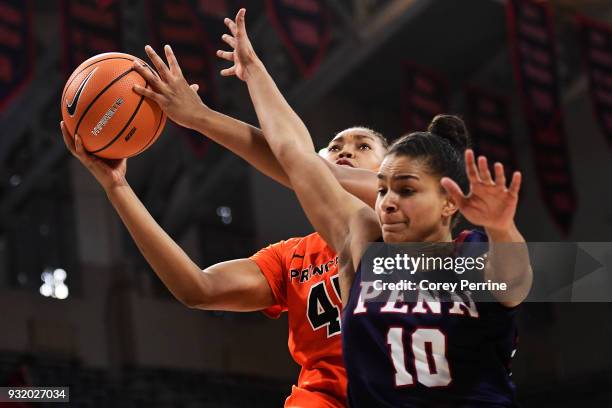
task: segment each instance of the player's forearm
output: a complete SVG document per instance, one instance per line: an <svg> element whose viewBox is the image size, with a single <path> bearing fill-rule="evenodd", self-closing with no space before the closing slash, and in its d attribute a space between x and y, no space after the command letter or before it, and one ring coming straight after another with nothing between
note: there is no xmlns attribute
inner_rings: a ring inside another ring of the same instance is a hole
<svg viewBox="0 0 612 408"><path fill-rule="evenodd" d="M315 153L312 141L305 125L289 105L262 64L258 62L250 66L247 78L249 92L265 137L271 149L287 174L303 209L312 225L323 237L330 246L337 250L341 249L346 237L348 221L355 208L363 204L343 190L326 164L321 163L321 158ZM326 205L321 205L324 198ZM355 201L359 202L356 207Z"/></svg>
<svg viewBox="0 0 612 408"><path fill-rule="evenodd" d="M506 283L507 287L506 291L495 294L499 301L508 306L515 306L521 303L527 295L531 287L533 276L528 250L525 240L514 224L509 229L501 231L486 230L489 242L488 263L488 267L485 271L485 279L490 279L495 282Z"/></svg>
<svg viewBox="0 0 612 408"><path fill-rule="evenodd" d="M375 207L377 196L377 190L378 180L375 172L369 170L336 165L321 158L326 165L330 168L333 174L340 183L344 189L361 200L372 208Z"/></svg>
<svg viewBox="0 0 612 408"><path fill-rule="evenodd" d="M248 124L203 106L201 110L197 113L194 122L194 129L239 156L265 175L285 186L290 188L289 179L271 150L261 130Z"/></svg>
<svg viewBox="0 0 612 408"><path fill-rule="evenodd" d="M140 251L157 275L177 299L188 305L192 303L192 299L206 297L206 286L200 269L170 237L153 218L128 184L111 188L106 191L108 197Z"/></svg>
<svg viewBox="0 0 612 408"><path fill-rule="evenodd" d="M263 133L260 129L211 109L203 105L201 110L194 115L193 129L206 136L239 156L265 175L289 188L292 188L287 175L273 153L268 144ZM356 196L373 208L376 199L376 191L377 181L376 174L372 171L339 166L332 164L321 158L326 163L345 190Z"/></svg>
<svg viewBox="0 0 612 408"><path fill-rule="evenodd" d="M249 73L247 79L247 86L264 135L270 148L288 175L292 166L298 162L297 158L306 154L314 154L314 146L307 128L299 117L290 106L261 62L257 61L249 66Z"/></svg>
<svg viewBox="0 0 612 408"><path fill-rule="evenodd" d="M344 248L348 231L348 224L353 215L364 207L363 203L342 189L338 181L327 166L320 161L320 157L316 154L309 132L299 116L293 111L260 61L255 61L249 68L246 77L250 95L267 142L288 176L303 209L311 223L331 247L338 251ZM323 199L326 205L321 205Z"/></svg>

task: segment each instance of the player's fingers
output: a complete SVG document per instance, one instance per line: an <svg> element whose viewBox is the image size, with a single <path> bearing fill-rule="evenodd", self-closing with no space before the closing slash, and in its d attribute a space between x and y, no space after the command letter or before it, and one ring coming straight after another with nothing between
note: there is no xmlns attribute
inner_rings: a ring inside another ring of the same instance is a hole
<svg viewBox="0 0 612 408"><path fill-rule="evenodd" d="M474 153L473 149L467 149L465 152L465 159L466 171L469 181L473 184L477 183L481 181L476 167Z"/></svg>
<svg viewBox="0 0 612 408"><path fill-rule="evenodd" d="M502 187L506 188L506 180L505 175L504 168L502 164L498 162L497 161L494 165L495 180L495 184Z"/></svg>
<svg viewBox="0 0 612 408"><path fill-rule="evenodd" d="M65 122L61 121L60 126L63 137L64 142L69 151L74 155L76 154L74 142L74 140L70 135L68 131L65 126Z"/></svg>
<svg viewBox="0 0 612 408"><path fill-rule="evenodd" d="M238 11L238 12L236 16L237 34L235 35L239 36L242 35L246 35L246 30L245 19L246 9L242 8Z"/></svg>
<svg viewBox="0 0 612 408"><path fill-rule="evenodd" d="M145 46L145 51L158 72L162 80L166 81L170 74L170 72L168 68L164 62L149 44Z"/></svg>
<svg viewBox="0 0 612 408"><path fill-rule="evenodd" d="M225 18L224 21L225 24L229 29L233 36L235 36L237 33L237 26L234 21L233 21L229 18Z"/></svg>
<svg viewBox="0 0 612 408"><path fill-rule="evenodd" d="M151 84L152 88L157 90L161 90L164 85L160 78L156 76L148 66L142 64L141 62L135 61L134 64L134 69L145 79L147 83Z"/></svg>
<svg viewBox="0 0 612 408"><path fill-rule="evenodd" d="M233 63L234 59L234 52L228 51L218 50L217 52L217 56L225 60L232 61Z"/></svg>
<svg viewBox="0 0 612 408"><path fill-rule="evenodd" d="M237 48L236 47L236 39L233 37L227 34L223 34L222 36L222 40L228 44L233 49Z"/></svg>
<svg viewBox="0 0 612 408"><path fill-rule="evenodd" d="M223 76L232 76L236 75L236 67L234 66L231 67L226 69L221 70L220 73Z"/></svg>
<svg viewBox="0 0 612 408"><path fill-rule="evenodd" d="M134 85L133 88L134 92L135 92L140 95L144 96L152 100L158 104L161 105L163 101L163 96L149 88L142 87L141 85Z"/></svg>
<svg viewBox="0 0 612 408"><path fill-rule="evenodd" d="M479 175L482 181L486 184L493 185L495 184L491 176L490 170L489 170L487 158L484 156L480 156L478 159L478 163Z"/></svg>
<svg viewBox="0 0 612 408"><path fill-rule="evenodd" d="M518 195L520 188L522 180L522 175L519 171L515 171L513 175L511 183L509 189L510 193L516 196Z"/></svg>
<svg viewBox="0 0 612 408"><path fill-rule="evenodd" d="M199 89L199 85L197 84L192 84L190 85L191 89L193 89L196 93Z"/></svg>
<svg viewBox="0 0 612 408"><path fill-rule="evenodd" d="M164 48L165 53L170 69L170 70L173 74L178 76L182 76L182 72L180 66L172 49L170 45L166 44Z"/></svg>
<svg viewBox="0 0 612 408"><path fill-rule="evenodd" d="M74 138L75 144L75 151L78 159L84 163L85 164L89 163L90 159L87 154L83 146L81 137L77 134L76 133Z"/></svg>
<svg viewBox="0 0 612 408"><path fill-rule="evenodd" d="M139 73L147 82L152 82L152 78L150 78L155 76L146 68L146 67L144 63L136 59L134 59L133 67L135 71Z"/></svg>
<svg viewBox="0 0 612 408"><path fill-rule="evenodd" d="M447 177L443 177L440 182L442 186L457 205L461 209L464 205L466 197L465 196L461 189L455 181Z"/></svg>

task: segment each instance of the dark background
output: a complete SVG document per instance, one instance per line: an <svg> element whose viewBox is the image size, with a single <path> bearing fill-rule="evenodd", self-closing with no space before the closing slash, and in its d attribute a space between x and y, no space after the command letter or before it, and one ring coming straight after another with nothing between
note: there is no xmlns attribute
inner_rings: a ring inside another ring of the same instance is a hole
<svg viewBox="0 0 612 408"><path fill-rule="evenodd" d="M71 384L74 399L84 406L148 406L256 406L279 406L299 374L287 351L287 320L272 321L260 315L188 310L171 296L141 257L95 180L66 151L61 140L58 103L66 75L62 67L59 2L36 0L32 10L36 46L32 80L0 113L0 379L20 378L18 367L26 367L28 380L38 385ZM332 42L323 63L310 78L303 78L269 22L262 1L248 1L247 25L254 45L284 94L309 127L317 146L323 146L338 131L354 125L367 125L394 139L402 133L400 109L401 62L409 59L449 77L452 113L465 113L464 88L469 83L509 96L511 102L513 139L524 181L517 222L528 241L611 241L612 235L611 149L594 118L572 15L578 10L603 22L612 23L612 4L608 1L556 1L555 5L564 119L579 206L569 235L562 235L543 206L535 177L533 158L512 75L503 2L494 0L345 0L332 2ZM261 246L312 231L291 192L275 184L214 143L209 143L203 156L194 153L190 139L201 140L169 123L159 141L144 154L129 160L128 180L152 214L202 268L220 261L249 256ZM519 317L522 338L512 367L521 399L526 407L607 407L612 397L611 305L606 303L524 304ZM218 110L256 125L256 119L243 83L233 78L223 79L216 72L225 65L218 62L213 76ZM144 58L143 45L152 42L142 0L122 0L123 51ZM65 301L40 296L42 271L65 268L70 295ZM220 217L222 206L231 210L231 222ZM612 289L606 276L601 283Z"/></svg>

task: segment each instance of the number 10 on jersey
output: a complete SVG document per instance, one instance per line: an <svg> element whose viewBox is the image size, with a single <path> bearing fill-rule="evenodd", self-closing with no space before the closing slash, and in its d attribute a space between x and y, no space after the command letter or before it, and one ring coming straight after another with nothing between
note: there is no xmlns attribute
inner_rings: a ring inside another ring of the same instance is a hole
<svg viewBox="0 0 612 408"><path fill-rule="evenodd" d="M417 381L427 387L439 387L448 386L452 380L446 353L446 337L438 328L417 328L410 336L410 342L414 359L414 365ZM403 337L404 337L404 327L391 327L387 334L387 343L390 347L391 358L395 371L395 383L397 387L415 385L414 376L407 370Z"/></svg>

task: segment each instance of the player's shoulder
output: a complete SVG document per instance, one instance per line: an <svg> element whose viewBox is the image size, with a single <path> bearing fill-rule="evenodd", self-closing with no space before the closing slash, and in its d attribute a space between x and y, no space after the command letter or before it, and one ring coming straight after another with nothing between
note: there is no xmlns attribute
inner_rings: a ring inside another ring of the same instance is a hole
<svg viewBox="0 0 612 408"><path fill-rule="evenodd" d="M301 238L300 246L309 252L318 252L327 251L334 252L331 248L327 243L318 233L314 232L314 233L308 235Z"/></svg>
<svg viewBox="0 0 612 408"><path fill-rule="evenodd" d="M283 248L283 252L293 251L297 251L304 254L309 253L327 252L325 251L333 252L333 251L319 234L315 232L305 236L289 238L279 242Z"/></svg>
<svg viewBox="0 0 612 408"><path fill-rule="evenodd" d="M265 250L267 251L272 250L278 254L282 254L285 256L288 254L299 253L303 255L310 254L323 254L327 253L331 254L335 253L332 249L318 233L314 233L300 237L293 237L270 244Z"/></svg>
<svg viewBox="0 0 612 408"><path fill-rule="evenodd" d="M454 239L455 243L482 242L488 242L488 238L486 234L479 230L464 230Z"/></svg>

